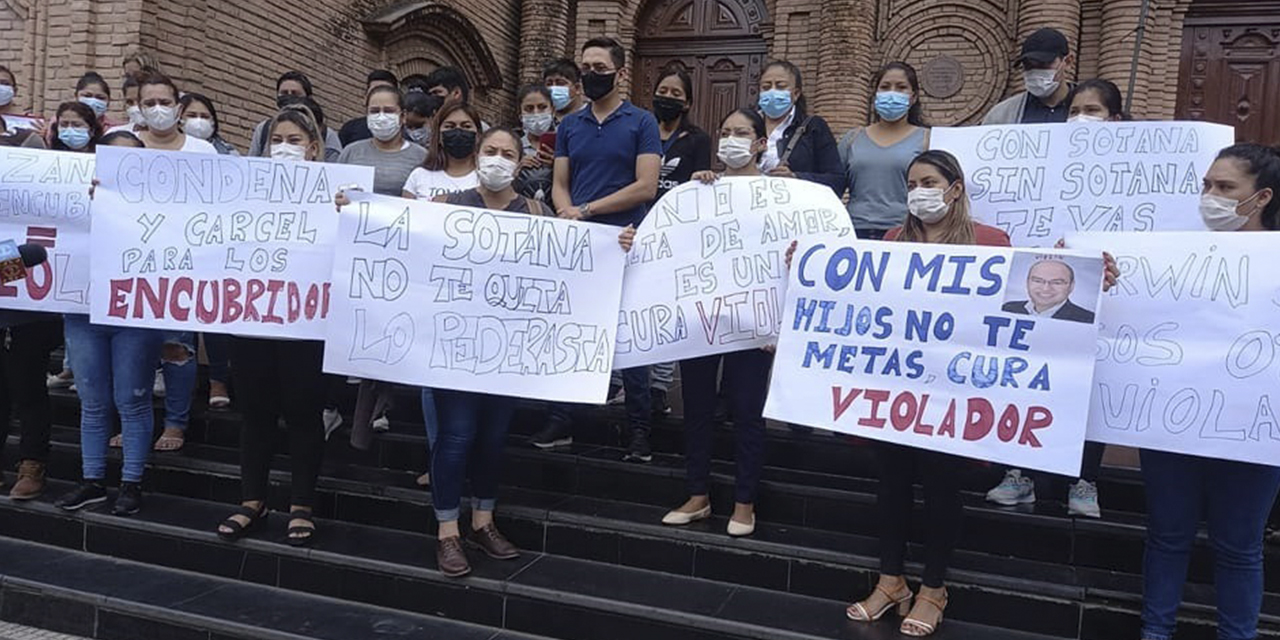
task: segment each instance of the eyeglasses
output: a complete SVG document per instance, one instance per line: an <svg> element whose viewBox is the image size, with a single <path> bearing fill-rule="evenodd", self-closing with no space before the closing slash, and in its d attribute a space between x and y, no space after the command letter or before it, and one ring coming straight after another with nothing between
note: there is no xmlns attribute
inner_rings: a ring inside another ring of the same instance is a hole
<svg viewBox="0 0 1280 640"><path fill-rule="evenodd" d="M1032 285L1041 286L1047 285L1054 288L1060 288L1068 286L1071 282L1069 280L1061 279L1046 280L1038 277L1032 277L1028 279Z"/></svg>

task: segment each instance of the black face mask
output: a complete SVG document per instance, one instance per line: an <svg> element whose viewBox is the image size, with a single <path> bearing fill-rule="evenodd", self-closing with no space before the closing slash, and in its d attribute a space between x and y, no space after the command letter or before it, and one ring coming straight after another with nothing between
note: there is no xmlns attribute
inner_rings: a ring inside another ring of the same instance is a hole
<svg viewBox="0 0 1280 640"><path fill-rule="evenodd" d="M464 159L470 156L475 152L476 140L476 132L462 129L451 129L441 133L441 143L446 154L455 159Z"/></svg>
<svg viewBox="0 0 1280 640"><path fill-rule="evenodd" d="M592 71L582 75L583 92L590 100L595 101L599 100L613 91L615 84L617 72L613 72L605 74Z"/></svg>
<svg viewBox="0 0 1280 640"><path fill-rule="evenodd" d="M653 110L656 118L661 122L670 122L679 118L684 114L685 106L682 101L666 96L655 96L653 99Z"/></svg>
<svg viewBox="0 0 1280 640"><path fill-rule="evenodd" d="M288 106L301 103L304 97L291 94L284 94L282 95L278 95L276 99L277 109L283 109Z"/></svg>

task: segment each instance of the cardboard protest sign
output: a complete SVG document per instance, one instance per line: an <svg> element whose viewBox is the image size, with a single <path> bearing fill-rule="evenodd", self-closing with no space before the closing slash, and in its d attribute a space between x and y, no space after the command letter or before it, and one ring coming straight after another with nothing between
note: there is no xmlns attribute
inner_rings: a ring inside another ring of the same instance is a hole
<svg viewBox="0 0 1280 640"><path fill-rule="evenodd" d="M94 200L91 319L95 323L299 339L323 339L331 294L329 282L338 215L332 198L340 186L355 184L371 189L374 169L366 167L160 151L103 145L97 149L97 175L100 182Z"/></svg>
<svg viewBox="0 0 1280 640"><path fill-rule="evenodd" d="M1079 472L1097 331L1094 323L1103 270L1101 255L896 242L843 241L832 239L801 245L796 252L787 291L785 312L765 412L767 417L940 452L1069 475Z"/></svg>
<svg viewBox="0 0 1280 640"><path fill-rule="evenodd" d="M558 401L604 403L609 383L624 265L616 227L544 217L365 194L350 194L354 204L343 209L335 254L333 303L325 349L326 372L425 386Z"/></svg>
<svg viewBox="0 0 1280 640"><path fill-rule="evenodd" d="M1219 150L1234 143L1234 130L1229 126L1197 122L1111 122L1099 123L994 126L932 129L930 147L954 153L966 173L968 192L976 220L1007 230L1014 246L1051 246L1068 232L1089 231L1205 230L1198 208L1202 179Z"/></svg>
<svg viewBox="0 0 1280 640"><path fill-rule="evenodd" d="M853 228L844 205L827 186L798 180L762 177L722 178L712 185L686 183L669 192L653 206L638 230L634 249L628 256L618 333L617 367L624 368L755 348L774 342L779 328L786 277L784 255L792 240L820 234L852 236Z"/></svg>
<svg viewBox="0 0 1280 640"><path fill-rule="evenodd" d="M47 262L27 270L27 276L20 281L0 285L0 308L70 313L88 313L90 222L90 205L89 190L94 173L94 155L88 154L0 146L0 240L43 245L49 254Z"/></svg>
<svg viewBox="0 0 1280 640"><path fill-rule="evenodd" d="M1104 296L1088 434L1089 440L1203 456L1272 465L1280 465L1280 423L1270 396L1277 392L1280 375L1280 282L1280 259L1275 250L1277 233L1076 234L1066 239L1073 248L1111 251L1121 273L1117 286Z"/></svg>

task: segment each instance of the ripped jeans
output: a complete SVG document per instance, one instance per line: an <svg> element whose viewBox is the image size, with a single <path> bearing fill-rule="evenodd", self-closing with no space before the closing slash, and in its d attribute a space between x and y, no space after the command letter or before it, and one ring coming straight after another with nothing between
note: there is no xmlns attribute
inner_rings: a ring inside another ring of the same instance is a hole
<svg viewBox="0 0 1280 640"><path fill-rule="evenodd" d="M140 483L151 449L154 421L152 406L152 390L155 366L165 334L157 330L89 324L88 315L67 314L64 323L65 336L81 404L82 476L89 481L105 479L107 446L111 431L113 412L119 414L123 435L123 481Z"/></svg>
<svg viewBox="0 0 1280 640"><path fill-rule="evenodd" d="M189 423L194 391L197 381L197 363L194 332L164 332L164 346L173 345L177 347L170 355L174 359L165 359L165 352L161 356L161 370L165 386L165 416L164 427L181 429L185 431ZM181 360L177 359L179 355L184 356Z"/></svg>

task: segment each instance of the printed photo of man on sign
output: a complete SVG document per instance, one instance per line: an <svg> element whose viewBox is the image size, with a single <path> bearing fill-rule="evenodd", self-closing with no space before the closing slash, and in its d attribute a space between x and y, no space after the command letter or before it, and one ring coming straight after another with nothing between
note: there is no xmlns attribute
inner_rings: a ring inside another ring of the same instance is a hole
<svg viewBox="0 0 1280 640"><path fill-rule="evenodd" d="M1009 300L1003 306L1004 312L1086 323L1094 323L1097 292L1091 289L1085 289L1076 294L1077 268L1087 269L1088 265L1073 266L1074 259L1070 257L1050 256L1036 256L1021 254L1015 257L1011 272L1015 274L1025 273L1025 291L1020 291L1015 282L1008 288ZM1084 282L1092 282L1096 280L1093 273L1084 273Z"/></svg>

